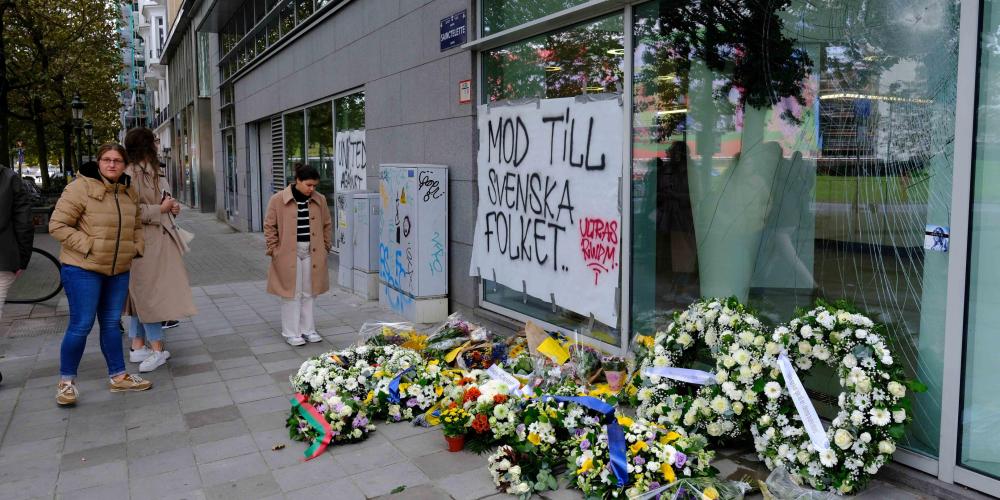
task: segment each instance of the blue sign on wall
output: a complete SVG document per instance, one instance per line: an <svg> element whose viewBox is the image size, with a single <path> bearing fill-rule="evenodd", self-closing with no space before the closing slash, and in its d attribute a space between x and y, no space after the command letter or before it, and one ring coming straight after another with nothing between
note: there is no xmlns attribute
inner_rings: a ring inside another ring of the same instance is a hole
<svg viewBox="0 0 1000 500"><path fill-rule="evenodd" d="M461 11L443 19L440 22L440 49L442 52L467 42L467 21L466 10Z"/></svg>

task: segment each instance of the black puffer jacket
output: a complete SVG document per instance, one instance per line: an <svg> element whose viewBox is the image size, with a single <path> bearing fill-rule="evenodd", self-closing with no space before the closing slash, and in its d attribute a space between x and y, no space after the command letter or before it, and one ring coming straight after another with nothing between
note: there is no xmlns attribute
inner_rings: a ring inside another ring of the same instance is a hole
<svg viewBox="0 0 1000 500"><path fill-rule="evenodd" d="M21 177L11 169L0 165L0 271L14 272L26 268L31 257L34 233L30 212L29 194L24 190Z"/></svg>

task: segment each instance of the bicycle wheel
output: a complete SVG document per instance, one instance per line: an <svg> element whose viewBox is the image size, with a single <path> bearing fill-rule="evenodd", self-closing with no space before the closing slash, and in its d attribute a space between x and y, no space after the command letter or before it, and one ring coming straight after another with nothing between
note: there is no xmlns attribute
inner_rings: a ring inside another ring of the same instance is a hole
<svg viewBox="0 0 1000 500"><path fill-rule="evenodd" d="M60 272L61 268L59 261L52 255L44 250L37 248L33 248L34 254L28 266L13 284L8 292L6 302L19 304L43 302L52 298L59 294L62 289Z"/></svg>

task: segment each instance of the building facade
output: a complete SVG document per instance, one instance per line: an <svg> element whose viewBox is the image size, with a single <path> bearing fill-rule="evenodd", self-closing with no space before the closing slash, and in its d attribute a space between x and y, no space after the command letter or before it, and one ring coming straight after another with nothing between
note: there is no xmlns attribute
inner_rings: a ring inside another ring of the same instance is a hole
<svg viewBox="0 0 1000 500"><path fill-rule="evenodd" d="M148 106L151 110L147 124L159 137L163 161L168 160L171 148L171 134L169 128L170 121L166 119L169 100L169 92L166 65L162 64L161 60L171 20L167 0L139 0L139 13L143 19L139 32L146 45L146 61L145 84Z"/></svg>
<svg viewBox="0 0 1000 500"><path fill-rule="evenodd" d="M141 32L148 27L140 11L140 0L119 3L119 22L118 30L122 43L122 58L123 66L118 78L123 87L119 97L121 103L120 114L122 133L130 128L149 125L150 111L146 91L146 57L147 44Z"/></svg>
<svg viewBox="0 0 1000 500"><path fill-rule="evenodd" d="M625 351L634 335L665 327L672 312L704 296L736 296L775 325L817 300L847 300L887 324L899 364L929 388L915 397L914 419L896 460L943 480L1000 496L1000 442L990 437L1000 411L1000 380L990 364L1000 347L995 332L1000 273L988 264L988 250L998 238L992 201L1000 191L995 175L997 103L993 74L1000 58L994 3L951 0L787 2L754 10L727 9L728 2L580 0L298 0L184 1L184 13L171 31L170 107L175 127L200 127L194 137L210 136L211 154L199 154L201 184L214 180L215 212L239 230L259 231L267 198L287 184L294 163L316 165L325 195L356 188L377 192L379 164L443 164L449 168L448 277L450 308L512 329L528 319L613 351ZM595 281L603 280L600 306L580 306L574 279L536 248L561 238L579 245ZM336 178L340 136L363 142L365 176L355 181ZM548 170L518 164L530 143L548 145ZM566 113L542 117L546 127L524 134L517 119L565 105ZM822 371L807 382L820 400L839 391ZM603 102L602 115L589 117L590 134L581 136L590 102ZM516 159L494 178L493 154ZM600 188L588 188L587 171L603 171ZM498 213L504 210L506 240L496 238ZM488 255L490 242L508 244L500 258ZM597 220L586 210L612 206ZM569 231L540 236L538 226ZM570 212L568 227L559 226L564 208ZM510 234L520 220L520 246ZM595 244L612 252L594 258ZM527 241L536 245L533 263Z"/></svg>
<svg viewBox="0 0 1000 500"><path fill-rule="evenodd" d="M169 96L160 112L157 132L170 136L166 142L161 137L161 147L167 143L169 149L165 152L168 178L176 198L188 205L203 212L217 212L216 197L216 177L214 173L213 119L211 104L211 89L215 80L209 68L217 38L208 32L198 30L204 22L211 6L208 2L169 0L166 4L168 15L172 20L158 64L166 68L165 75Z"/></svg>

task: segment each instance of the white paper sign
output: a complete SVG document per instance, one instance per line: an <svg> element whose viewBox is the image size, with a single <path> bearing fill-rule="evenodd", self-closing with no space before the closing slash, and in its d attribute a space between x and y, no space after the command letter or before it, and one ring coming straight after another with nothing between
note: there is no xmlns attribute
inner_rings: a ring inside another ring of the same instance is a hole
<svg viewBox="0 0 1000 500"><path fill-rule="evenodd" d="M829 441L826 432L810 399L787 355L783 351L778 358L778 364L783 376L786 386L811 442L818 451L829 449Z"/></svg>
<svg viewBox="0 0 1000 500"><path fill-rule="evenodd" d="M479 107L478 193L479 201L470 274L481 276L545 301L555 300L555 304L586 316L590 314L607 325L617 326L616 289L619 285L621 219L618 200L619 177L622 171L623 110L616 99L587 102L568 97L515 106Z"/></svg>
<svg viewBox="0 0 1000 500"><path fill-rule="evenodd" d="M716 383L715 374L699 370L671 367L651 367L643 370L643 375L650 377L655 376L667 378L683 382L701 385L712 385Z"/></svg>
<svg viewBox="0 0 1000 500"><path fill-rule="evenodd" d="M367 181L365 135L365 130L338 131L335 136L335 181L339 192L359 190L367 190Z"/></svg>
<svg viewBox="0 0 1000 500"><path fill-rule="evenodd" d="M495 364L489 367L486 371L491 378L498 380L508 386L508 393L515 394L521 392L521 384L518 379Z"/></svg>

